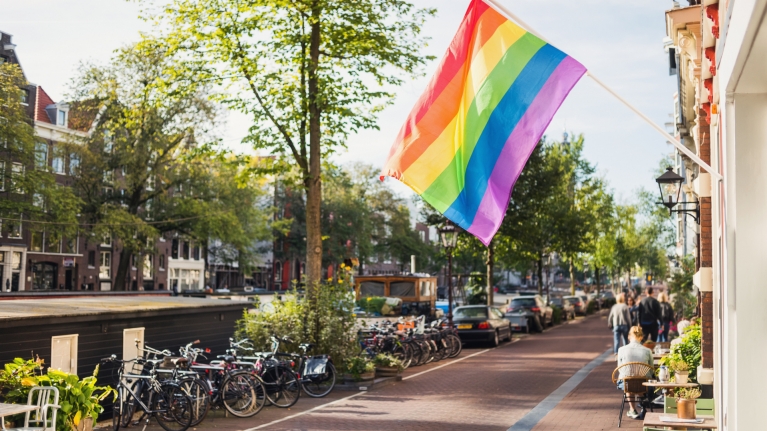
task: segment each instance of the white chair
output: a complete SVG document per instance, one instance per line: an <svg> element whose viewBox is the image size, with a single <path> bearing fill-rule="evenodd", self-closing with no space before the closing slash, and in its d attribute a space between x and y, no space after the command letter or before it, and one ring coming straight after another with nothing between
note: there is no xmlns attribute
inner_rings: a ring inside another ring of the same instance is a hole
<svg viewBox="0 0 767 431"><path fill-rule="evenodd" d="M55 431L56 425L57 412L60 407L58 404L59 400L59 392L57 388L53 387L33 387L30 391L28 398L28 406L36 405L37 409L26 413L25 416L24 426L20 428L12 428L7 431Z"/></svg>

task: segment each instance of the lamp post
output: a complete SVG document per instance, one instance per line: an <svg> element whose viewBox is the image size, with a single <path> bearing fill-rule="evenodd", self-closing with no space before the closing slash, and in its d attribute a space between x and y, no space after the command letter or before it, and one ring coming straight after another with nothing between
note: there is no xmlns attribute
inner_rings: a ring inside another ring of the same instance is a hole
<svg viewBox="0 0 767 431"><path fill-rule="evenodd" d="M439 230L443 245L445 247L448 259L448 315L447 315L449 327L453 328L453 323L452 319L453 315L452 274L452 253L457 244L458 228L454 223L449 220L447 220L443 226Z"/></svg>
<svg viewBox="0 0 767 431"><path fill-rule="evenodd" d="M668 208L670 215L675 212L682 213L690 215L699 225L700 221L699 202L679 202L681 191L681 185L684 179L683 177L675 173L671 167L667 167L667 171L655 180L658 184L661 197L661 204ZM694 205L694 208L686 208L687 205ZM676 205L680 205L680 209L674 209Z"/></svg>

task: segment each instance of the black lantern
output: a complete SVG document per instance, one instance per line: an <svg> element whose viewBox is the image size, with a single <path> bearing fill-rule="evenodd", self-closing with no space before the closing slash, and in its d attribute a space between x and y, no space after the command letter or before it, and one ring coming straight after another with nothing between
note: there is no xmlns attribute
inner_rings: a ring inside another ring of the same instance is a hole
<svg viewBox="0 0 767 431"><path fill-rule="evenodd" d="M457 243L458 233L458 229L455 224L448 220L439 230L443 245L447 249L452 249L456 247Z"/></svg>
<svg viewBox="0 0 767 431"><path fill-rule="evenodd" d="M675 173L671 167L667 167L667 171L655 180L658 184L663 205L670 209L677 205L681 191L681 185L684 179L683 177Z"/></svg>
<svg viewBox="0 0 767 431"><path fill-rule="evenodd" d="M681 185L684 180L683 177L675 173L671 167L668 167L666 171L660 177L656 178L661 196L661 203L668 208L670 214L675 212L689 214L699 224L699 206L698 202L680 202L681 189ZM686 205L694 205L694 208L687 208ZM680 205L680 209L673 209L676 205Z"/></svg>

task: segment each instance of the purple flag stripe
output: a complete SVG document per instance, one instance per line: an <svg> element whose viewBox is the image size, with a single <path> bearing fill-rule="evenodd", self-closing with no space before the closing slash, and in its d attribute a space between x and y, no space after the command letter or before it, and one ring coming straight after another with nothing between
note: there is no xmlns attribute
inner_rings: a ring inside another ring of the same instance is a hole
<svg viewBox="0 0 767 431"><path fill-rule="evenodd" d="M513 187L546 128L570 91L587 70L580 63L568 56L563 60L538 93L535 99L507 140L488 181L488 186L469 231L487 245L498 230L506 212Z"/></svg>

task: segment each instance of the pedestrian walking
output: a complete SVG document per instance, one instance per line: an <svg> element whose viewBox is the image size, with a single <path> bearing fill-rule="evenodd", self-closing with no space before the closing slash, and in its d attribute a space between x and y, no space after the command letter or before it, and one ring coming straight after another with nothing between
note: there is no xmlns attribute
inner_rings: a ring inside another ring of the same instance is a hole
<svg viewBox="0 0 767 431"><path fill-rule="evenodd" d="M613 331L614 337L614 355L618 355L618 350L622 341L624 346L628 344L628 332L631 325L631 317L629 309L625 303L624 294L619 294L616 299L616 304L613 305L608 316L608 327Z"/></svg>
<svg viewBox="0 0 767 431"><path fill-rule="evenodd" d="M639 324L638 313L638 308L634 299L633 296L629 295L627 301L627 307L629 311L630 317L630 326L636 326Z"/></svg>
<svg viewBox="0 0 767 431"><path fill-rule="evenodd" d="M675 322L674 312L673 308L668 301L667 293L663 292L659 294L659 299L661 310L661 330L659 338L659 341L664 342L668 342L669 332L673 323Z"/></svg>
<svg viewBox="0 0 767 431"><path fill-rule="evenodd" d="M658 337L659 327L659 323L661 316L661 307L659 301L653 297L653 287L648 287L646 291L646 297L642 299L638 305L638 311L639 323L642 328L644 335L643 342L649 338L651 341L656 342Z"/></svg>

